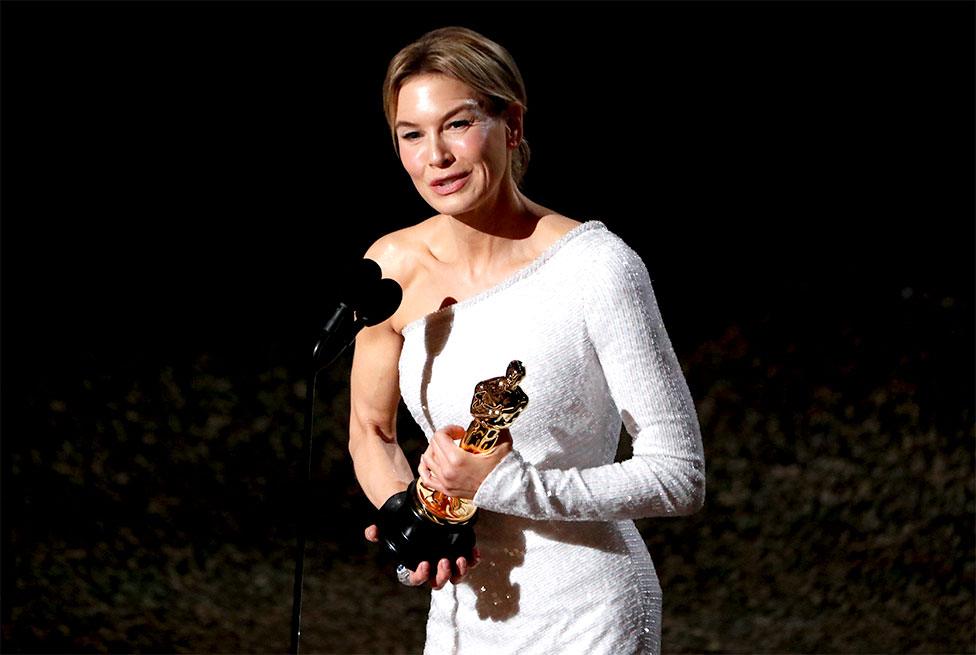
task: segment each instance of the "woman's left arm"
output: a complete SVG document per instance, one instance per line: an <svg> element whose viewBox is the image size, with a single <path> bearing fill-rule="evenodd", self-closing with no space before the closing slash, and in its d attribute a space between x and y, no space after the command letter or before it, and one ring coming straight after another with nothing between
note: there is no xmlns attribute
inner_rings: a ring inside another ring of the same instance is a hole
<svg viewBox="0 0 976 655"><path fill-rule="evenodd" d="M473 499L479 508L536 519L559 520L605 520L684 515L696 512L704 503L705 473L702 441L696 411L685 379L664 326L646 267L638 254L620 240L585 274L584 310L588 335L596 350L614 400L633 439L633 456L626 461L588 468L540 469L522 459L517 450L510 451L482 480Z"/></svg>

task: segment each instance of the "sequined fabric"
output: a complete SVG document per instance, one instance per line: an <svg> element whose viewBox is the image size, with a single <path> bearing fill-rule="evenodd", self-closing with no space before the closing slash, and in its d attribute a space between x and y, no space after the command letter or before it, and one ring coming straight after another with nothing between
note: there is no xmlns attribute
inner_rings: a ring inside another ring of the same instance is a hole
<svg viewBox="0 0 976 655"><path fill-rule="evenodd" d="M432 592L425 653L440 655L451 653L575 653L596 654L659 653L660 645L661 591L651 558L633 522L634 518L688 514L700 508L704 495L704 465L701 438L694 405L661 318L646 267L638 255L600 221L588 221L566 234L530 265L495 287L406 325L399 366L401 393L410 412L429 438L436 428L449 424L468 425L471 395L478 381L503 374L511 359L522 360L527 374L521 385L531 400L511 431L515 448L484 481L474 500L480 508L476 532L484 561L461 583ZM613 463L622 421L633 440L633 458Z"/></svg>

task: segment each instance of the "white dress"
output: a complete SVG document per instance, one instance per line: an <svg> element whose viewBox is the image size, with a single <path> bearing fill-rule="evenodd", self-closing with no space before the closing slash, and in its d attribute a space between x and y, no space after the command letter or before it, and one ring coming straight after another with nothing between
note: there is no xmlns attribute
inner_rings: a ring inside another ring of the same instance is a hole
<svg viewBox="0 0 976 655"><path fill-rule="evenodd" d="M476 534L483 561L462 583L432 592L425 653L611 654L656 653L660 650L661 589L649 554L632 518L690 514L703 502L705 477L701 437L694 404L661 318L646 267L638 255L599 221L587 221L568 232L530 265L495 287L408 324L402 331L404 342L399 364L400 388L407 407L428 437L447 424L469 425L471 395L479 381L503 375L510 360L519 359L527 372L522 384L530 403L511 429L515 449L487 477L473 501L479 506ZM633 439L633 458L613 464L622 420Z"/></svg>

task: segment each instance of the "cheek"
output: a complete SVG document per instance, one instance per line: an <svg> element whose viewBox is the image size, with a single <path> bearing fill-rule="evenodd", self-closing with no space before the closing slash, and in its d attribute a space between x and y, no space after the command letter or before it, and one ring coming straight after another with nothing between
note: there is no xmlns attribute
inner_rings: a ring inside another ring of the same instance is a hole
<svg viewBox="0 0 976 655"><path fill-rule="evenodd" d="M419 148L411 148L405 149L401 148L400 153L400 161L404 168L411 177L416 177L422 175L426 163L422 153Z"/></svg>
<svg viewBox="0 0 976 655"><path fill-rule="evenodd" d="M470 161L478 160L483 158L489 150L490 146L490 138L492 133L491 124L482 124L470 129L463 133L450 137L450 143L452 152L457 156L462 157Z"/></svg>

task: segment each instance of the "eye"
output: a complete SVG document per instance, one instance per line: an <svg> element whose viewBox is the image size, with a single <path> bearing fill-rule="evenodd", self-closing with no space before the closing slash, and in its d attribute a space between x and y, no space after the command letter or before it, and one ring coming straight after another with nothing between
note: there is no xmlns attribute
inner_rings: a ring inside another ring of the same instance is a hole
<svg viewBox="0 0 976 655"><path fill-rule="evenodd" d="M461 129L470 126L472 123L472 121L467 119L461 119L452 121L447 126L452 129Z"/></svg>
<svg viewBox="0 0 976 655"><path fill-rule="evenodd" d="M420 137L420 133L417 131L410 131L404 133L400 135L400 138L404 140L411 141L416 139Z"/></svg>

